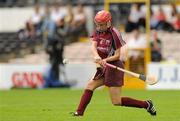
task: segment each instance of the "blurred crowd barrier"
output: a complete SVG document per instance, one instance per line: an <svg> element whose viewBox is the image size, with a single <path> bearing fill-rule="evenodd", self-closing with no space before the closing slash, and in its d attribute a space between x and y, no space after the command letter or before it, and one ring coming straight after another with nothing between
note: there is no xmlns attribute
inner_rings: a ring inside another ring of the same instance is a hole
<svg viewBox="0 0 180 121"><path fill-rule="evenodd" d="M31 64L28 65L24 64L0 64L0 90L10 89L15 88L31 88L42 89L43 87L44 82L45 84L43 77L47 70L48 66L47 64L43 65ZM154 85L147 85L142 81L138 80L135 78L131 80L125 80L125 84L124 88L129 89L145 89L149 90L158 89L180 89L180 65L178 64L156 63L150 63L152 64L148 64L148 69L147 74L153 75L157 76L158 80L158 83ZM65 72L68 78L68 80L73 80L77 83L70 88L78 88L82 89L90 78L92 77L95 72L95 64L91 63L73 63L75 64L70 64L66 65Z"/></svg>
<svg viewBox="0 0 180 121"><path fill-rule="evenodd" d="M5 90L5 89L20 88L33 88L42 89L44 86L45 82L44 77L46 74L48 70L49 66L48 64L43 64L39 65L35 64L0 64L0 89ZM70 64L66 65L65 72L68 80L76 82L71 88L83 88L84 86L87 82L93 75L94 72L95 74L95 65L92 63L83 63L85 64L79 63L80 64L76 63L77 64ZM60 78L61 78L63 74L61 72L60 74Z"/></svg>

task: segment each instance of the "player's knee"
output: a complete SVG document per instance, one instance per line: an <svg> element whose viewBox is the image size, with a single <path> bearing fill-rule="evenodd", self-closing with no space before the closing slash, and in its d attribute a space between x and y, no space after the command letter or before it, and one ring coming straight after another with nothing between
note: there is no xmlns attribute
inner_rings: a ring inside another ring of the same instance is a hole
<svg viewBox="0 0 180 121"><path fill-rule="evenodd" d="M90 81L86 86L86 89L92 90L96 89L95 88L94 84Z"/></svg>

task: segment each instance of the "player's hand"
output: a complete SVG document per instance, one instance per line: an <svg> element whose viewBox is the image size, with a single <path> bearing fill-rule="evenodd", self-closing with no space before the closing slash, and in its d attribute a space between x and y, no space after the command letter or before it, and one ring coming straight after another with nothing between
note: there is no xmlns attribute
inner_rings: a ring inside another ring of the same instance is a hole
<svg viewBox="0 0 180 121"><path fill-rule="evenodd" d="M102 60L101 57L97 56L99 57L94 57L94 62L97 63L98 63Z"/></svg>
<svg viewBox="0 0 180 121"><path fill-rule="evenodd" d="M99 63L102 67L106 67L106 63L107 63L106 59L102 59L102 61L101 59Z"/></svg>
<svg viewBox="0 0 180 121"><path fill-rule="evenodd" d="M97 69L98 68L102 68L101 64L100 66L101 59L102 61L101 57L97 56L98 57L94 57L94 61L96 64Z"/></svg>

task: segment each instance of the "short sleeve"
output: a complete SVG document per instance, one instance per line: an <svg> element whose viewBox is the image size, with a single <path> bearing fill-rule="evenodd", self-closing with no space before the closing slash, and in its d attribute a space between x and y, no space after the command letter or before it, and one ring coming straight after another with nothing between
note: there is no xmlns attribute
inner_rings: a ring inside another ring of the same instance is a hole
<svg viewBox="0 0 180 121"><path fill-rule="evenodd" d="M126 43L123 39L120 33L117 29L113 28L111 29L113 30L111 30L114 41L115 47L117 49L125 45Z"/></svg>
<svg viewBox="0 0 180 121"><path fill-rule="evenodd" d="M97 37L96 32L93 32L93 33L90 37L92 41L97 41Z"/></svg>

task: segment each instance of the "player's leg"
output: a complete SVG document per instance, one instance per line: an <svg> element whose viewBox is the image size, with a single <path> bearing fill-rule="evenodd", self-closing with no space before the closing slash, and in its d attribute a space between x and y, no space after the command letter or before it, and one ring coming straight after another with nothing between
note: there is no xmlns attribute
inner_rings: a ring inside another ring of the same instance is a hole
<svg viewBox="0 0 180 121"><path fill-rule="evenodd" d="M82 96L81 95L81 99L78 107L76 111L73 115L76 116L82 116L86 108L90 101L93 94L93 91L97 88L103 85L103 80L101 79L97 80L93 80L93 79L89 81L86 87Z"/></svg>
<svg viewBox="0 0 180 121"><path fill-rule="evenodd" d="M120 106L134 107L139 108L143 108L147 110L151 115L156 115L156 111L152 103L152 101L143 101L135 99L128 97L121 97L121 87L109 87L109 92L111 99L113 105Z"/></svg>
<svg viewBox="0 0 180 121"><path fill-rule="evenodd" d="M121 87L109 87L109 91L112 103L115 105L119 105L131 107L146 108L148 107L148 105L146 101L135 100L135 99L127 97L121 97Z"/></svg>

